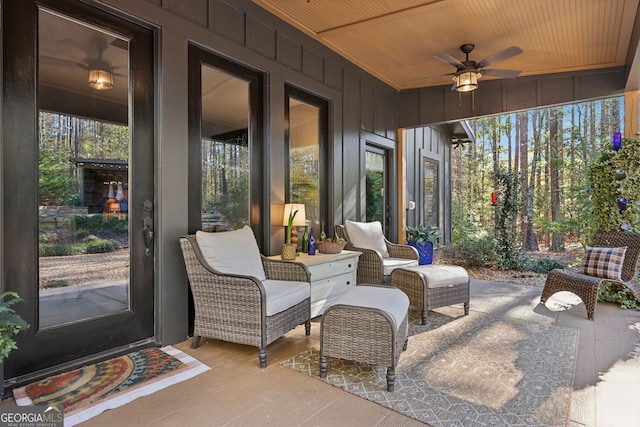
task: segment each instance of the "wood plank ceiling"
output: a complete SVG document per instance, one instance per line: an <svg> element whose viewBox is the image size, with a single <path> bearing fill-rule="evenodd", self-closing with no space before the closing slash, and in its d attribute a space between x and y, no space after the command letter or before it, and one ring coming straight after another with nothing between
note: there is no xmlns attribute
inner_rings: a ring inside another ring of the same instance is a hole
<svg viewBox="0 0 640 427"><path fill-rule="evenodd" d="M434 54L445 53L461 61L465 58L459 47L465 43L472 43L476 46L469 59L478 61L513 45L524 49L522 54L492 65L491 69L514 69L522 71L521 76L527 76L629 65L637 54L632 35L640 0L347 0L252 0L257 4L325 45L398 90L451 84L451 76L446 76L424 79L420 78L454 72L456 68L435 58Z"/></svg>

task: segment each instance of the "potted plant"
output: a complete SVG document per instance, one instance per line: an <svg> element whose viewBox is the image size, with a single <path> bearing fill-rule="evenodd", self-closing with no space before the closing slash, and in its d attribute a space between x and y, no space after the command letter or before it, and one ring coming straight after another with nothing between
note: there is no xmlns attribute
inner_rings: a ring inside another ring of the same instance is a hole
<svg viewBox="0 0 640 427"><path fill-rule="evenodd" d="M11 351L18 348L13 337L21 331L26 330L29 326L14 310L12 306L22 300L16 292L6 292L0 295L0 396L4 394L3 381L4 383L4 367L3 362L6 357L8 357ZM7 300L10 296L12 298Z"/></svg>
<svg viewBox="0 0 640 427"><path fill-rule="evenodd" d="M14 310L12 306L22 300L16 292L6 292L0 295L0 364L7 357L12 350L17 349L16 343L13 337L21 331L26 330L29 326ZM11 296L11 299L6 299Z"/></svg>
<svg viewBox="0 0 640 427"><path fill-rule="evenodd" d="M433 260L433 251L434 247L437 243L437 233L431 230L431 226L423 226L422 224L416 227L406 226L405 229L407 236L407 244L413 247L418 251L419 257L419 265L431 264Z"/></svg>
<svg viewBox="0 0 640 427"><path fill-rule="evenodd" d="M291 243L291 237L293 226L293 222L298 210L290 211L287 224L286 233L286 238L285 242L282 247L281 255L281 259L286 260L294 260L296 257L296 253L297 243Z"/></svg>

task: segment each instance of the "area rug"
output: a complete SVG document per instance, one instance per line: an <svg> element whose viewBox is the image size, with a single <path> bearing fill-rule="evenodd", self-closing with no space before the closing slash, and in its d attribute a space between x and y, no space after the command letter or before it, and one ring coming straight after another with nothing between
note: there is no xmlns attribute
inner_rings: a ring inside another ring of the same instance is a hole
<svg viewBox="0 0 640 427"><path fill-rule="evenodd" d="M81 368L26 385L13 391L15 400L18 406L44 405L62 407L64 411L64 426L71 426L89 419L107 410L119 407L139 397L148 395L167 387L193 377L211 369L192 357L170 346L159 348L148 348Z"/></svg>
<svg viewBox="0 0 640 427"><path fill-rule="evenodd" d="M499 318L473 311L467 316L462 316L462 310L449 309L452 314L430 313L427 325L419 325L419 313L411 310L408 348L401 356L396 371L395 392L386 392L386 367L373 367L368 365L330 357L326 382L368 400L435 427L470 426L564 426L568 421L579 334L579 330L506 318ZM319 379L319 350L314 348L283 362L283 365Z"/></svg>

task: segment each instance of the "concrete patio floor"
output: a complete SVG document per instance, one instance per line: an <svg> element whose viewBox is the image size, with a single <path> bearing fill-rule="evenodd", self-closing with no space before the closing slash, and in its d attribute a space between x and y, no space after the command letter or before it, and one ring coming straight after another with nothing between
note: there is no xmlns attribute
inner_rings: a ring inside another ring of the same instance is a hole
<svg viewBox="0 0 640 427"><path fill-rule="evenodd" d="M320 322L313 321L311 337L304 336L304 327L299 327L268 347L268 368L263 370L258 367L257 348L204 339L198 349L191 349L189 339L175 346L210 366L211 370L190 380L138 399L120 408L106 412L82 424L89 426L219 426L227 425L250 426L314 425L319 426L355 425L360 426L391 425L414 426L422 423L287 368L281 367L279 363L308 348L319 346ZM471 279L471 309L497 316L504 316L579 329L580 333L569 426L616 427L637 427L640 423L640 311L623 310L610 303L598 303L594 322L587 320L585 306L571 293L557 293L543 306L538 303L542 287L493 282Z"/></svg>

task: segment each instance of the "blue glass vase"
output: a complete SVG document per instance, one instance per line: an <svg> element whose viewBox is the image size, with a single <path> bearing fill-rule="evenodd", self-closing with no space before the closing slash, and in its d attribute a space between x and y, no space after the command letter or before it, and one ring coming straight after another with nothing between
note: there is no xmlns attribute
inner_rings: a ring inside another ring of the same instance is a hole
<svg viewBox="0 0 640 427"><path fill-rule="evenodd" d="M413 247L418 251L419 259L419 265L423 265L432 264L433 260L433 244L430 242L423 242L418 244L414 241L408 241L407 244Z"/></svg>

